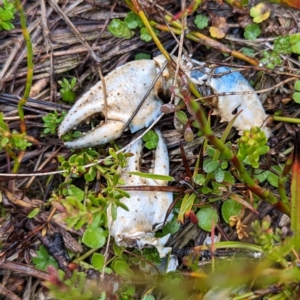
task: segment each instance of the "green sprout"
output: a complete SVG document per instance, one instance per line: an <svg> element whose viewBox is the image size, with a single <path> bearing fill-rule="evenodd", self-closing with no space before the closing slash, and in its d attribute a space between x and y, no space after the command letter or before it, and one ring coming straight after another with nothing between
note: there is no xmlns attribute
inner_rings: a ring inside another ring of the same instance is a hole
<svg viewBox="0 0 300 300"><path fill-rule="evenodd" d="M295 102L299 104L300 102L300 80L297 80L294 85L295 92L293 93L292 97Z"/></svg>
<svg viewBox="0 0 300 300"><path fill-rule="evenodd" d="M57 130L57 126L61 123L64 118L66 114L64 111L61 115L57 114L59 113L55 111L52 113L50 113L43 117L42 118L43 122L44 120L44 128L45 126L43 133L46 134L55 134Z"/></svg>
<svg viewBox="0 0 300 300"><path fill-rule="evenodd" d="M139 16L133 12L129 12L126 16L124 20L124 21L118 19L114 19L109 23L108 28L109 32L115 36L115 37L129 39L133 37L135 33L135 32L131 30L134 29L140 28L140 36L141 40L148 42L152 40L152 38L148 31L146 27L144 27L143 23ZM157 29L153 29L156 34L160 33Z"/></svg>
<svg viewBox="0 0 300 300"><path fill-rule="evenodd" d="M256 39L261 33L260 27L256 24L249 24L251 25L247 25L244 30L244 35L245 39L252 40Z"/></svg>
<svg viewBox="0 0 300 300"><path fill-rule="evenodd" d="M12 20L15 18L14 15L16 11L14 4L5 0L3 2L3 7L0 7L0 31L2 30L6 30L8 31L15 28L11 21Z"/></svg>
<svg viewBox="0 0 300 300"><path fill-rule="evenodd" d="M157 134L152 130L150 130L143 136L143 140L145 143L145 147L150 150L155 149L157 146L159 139Z"/></svg>
<svg viewBox="0 0 300 300"><path fill-rule="evenodd" d="M42 245L38 248L40 249L36 251L37 255L37 256L32 258L32 261L36 268L42 270L46 271L48 266L53 266L58 269L58 265L56 261L53 256L49 255L49 254L46 248Z"/></svg>
<svg viewBox="0 0 300 300"><path fill-rule="evenodd" d="M202 29L206 28L208 25L208 21L209 21L208 17L204 16L206 15L198 14L194 20L194 22L197 27L197 28Z"/></svg>
<svg viewBox="0 0 300 300"><path fill-rule="evenodd" d="M62 79L64 80L58 82L61 87L60 91L62 98L63 101L71 103L74 103L76 96L75 92L73 90L76 84L77 79L74 77L69 81L65 78Z"/></svg>
<svg viewBox="0 0 300 300"><path fill-rule="evenodd" d="M291 49L293 53L300 54L300 33L297 33L292 35L291 34L290 39Z"/></svg>
<svg viewBox="0 0 300 300"><path fill-rule="evenodd" d="M272 51L263 51L263 57L260 61L261 64L266 65L266 67L270 69L274 69L274 68L282 63L282 59L281 59L280 55L286 55L291 53L291 49L290 38L289 36L280 36L274 40L274 47Z"/></svg>
<svg viewBox="0 0 300 300"><path fill-rule="evenodd" d="M249 130L245 130L243 135L238 141L238 148L239 146L238 154L238 158L245 163L250 165L254 168L259 168L259 159L261 155L268 153L269 149L267 145L267 139L264 132L258 127L254 127Z"/></svg>
<svg viewBox="0 0 300 300"><path fill-rule="evenodd" d="M130 39L134 34L134 32L129 29L127 24L125 22L118 19L113 19L108 26L108 29L111 34L116 37L121 38Z"/></svg>

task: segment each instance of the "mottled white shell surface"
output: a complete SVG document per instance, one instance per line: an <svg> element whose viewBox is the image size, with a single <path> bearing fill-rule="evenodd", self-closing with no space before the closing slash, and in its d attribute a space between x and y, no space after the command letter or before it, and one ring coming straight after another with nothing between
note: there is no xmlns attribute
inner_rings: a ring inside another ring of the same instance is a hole
<svg viewBox="0 0 300 300"><path fill-rule="evenodd" d="M105 79L107 94L107 111L108 123L98 126L91 131L76 140L66 143L66 146L74 148L83 147L90 147L101 144L105 144L111 140L118 138L121 134L125 124L129 119L142 100L146 91L157 74L157 65L154 60L136 60L128 63L117 68L106 76ZM105 106L102 82L100 81L81 97L72 107L59 127L58 132L59 136L67 132L96 113L105 113ZM131 132L135 132L151 124L160 114L161 100L156 97L154 89L152 90L139 111L130 124L130 128Z"/></svg>
<svg viewBox="0 0 300 300"><path fill-rule="evenodd" d="M271 133L270 129L266 125L266 121L268 116L265 112L260 100L258 96L247 80L238 72L233 69L226 67L220 67L213 69L203 68L203 72L196 70L189 71L188 74L194 84L205 84L211 87L216 94L225 93L230 93L230 95L217 95L218 99L214 105L214 115L220 116L222 122L229 122L238 112L242 111L235 121L233 125L239 132L241 135L243 131L255 126L260 127L265 133L267 137L270 137Z"/></svg>
<svg viewBox="0 0 300 300"><path fill-rule="evenodd" d="M163 247L169 237L162 238L155 238L155 229L157 225L162 226L166 216L168 209L172 202L173 196L171 192L145 191L130 191L130 198L122 198L121 201L129 208L129 212L119 207L117 210L117 219L113 222L110 207L107 211L110 231L117 244L128 247L132 247L143 248L149 246L155 246L158 250L161 257L165 256L171 249ZM135 175L127 174L131 171L140 171L140 160L143 146L143 142L139 140L130 147L128 151L134 154L128 161L127 167L123 169L121 177L126 183L127 186L143 186L147 185L162 186L167 185L166 181L155 180L143 178ZM157 129L156 132L159 136L159 140L158 145L155 151L154 164L150 172L154 174L169 175L169 159L166 144L160 132Z"/></svg>

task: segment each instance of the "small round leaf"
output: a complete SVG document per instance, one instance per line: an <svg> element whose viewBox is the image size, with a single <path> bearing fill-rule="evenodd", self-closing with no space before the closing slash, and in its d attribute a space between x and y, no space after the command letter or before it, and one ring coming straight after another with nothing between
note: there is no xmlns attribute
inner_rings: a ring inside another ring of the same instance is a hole
<svg viewBox="0 0 300 300"><path fill-rule="evenodd" d="M218 215L215 210L209 207L207 208L203 208L198 211L196 215L198 219L198 226L202 229L209 232L212 230L212 224L213 222L215 226L216 225L218 221Z"/></svg>
<svg viewBox="0 0 300 300"><path fill-rule="evenodd" d="M300 80L297 80L294 85L294 89L298 91L300 91Z"/></svg>
<svg viewBox="0 0 300 300"><path fill-rule="evenodd" d="M227 224L228 222L229 224L229 220L231 216L237 216L240 214L242 207L242 205L241 204L237 202L232 199L229 199L225 201L222 206L222 215Z"/></svg>
<svg viewBox="0 0 300 300"><path fill-rule="evenodd" d="M210 162L203 167L205 168L203 168L206 173L210 173L216 170L219 165L219 161L212 161Z"/></svg>
<svg viewBox="0 0 300 300"><path fill-rule="evenodd" d="M224 169L223 171L221 168L217 168L214 173L215 180L220 183L223 182L225 175Z"/></svg>
<svg viewBox="0 0 300 300"><path fill-rule="evenodd" d="M101 228L90 228L90 226L88 226L84 234L82 239L83 243L89 247L94 249L96 248L100 248L105 244L107 235L105 231Z"/></svg>
<svg viewBox="0 0 300 300"><path fill-rule="evenodd" d="M293 93L292 97L295 102L299 104L300 104L300 92L296 92L294 93Z"/></svg>
<svg viewBox="0 0 300 300"><path fill-rule="evenodd" d="M98 253L94 253L92 257L92 263L93 267L97 270L101 270L104 266L105 262L105 258L104 255Z"/></svg>

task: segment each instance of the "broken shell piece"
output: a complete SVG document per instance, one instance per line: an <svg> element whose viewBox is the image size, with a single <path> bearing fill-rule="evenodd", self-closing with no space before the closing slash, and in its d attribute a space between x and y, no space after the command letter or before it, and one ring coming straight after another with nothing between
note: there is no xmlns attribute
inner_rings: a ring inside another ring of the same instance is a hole
<svg viewBox="0 0 300 300"><path fill-rule="evenodd" d="M125 123L129 120L135 110L143 99L145 93L156 76L165 60L162 55L153 60L139 60L130 62L117 68L105 77L105 81L107 93L107 114L108 122L105 124L100 124L95 128L77 139L64 143L68 147L74 148L85 147L91 147L97 145L104 144L120 136L124 128ZM58 131L59 137L80 124L82 122L94 115L100 113L104 115L105 109L105 103L102 82L98 82L76 102L60 125ZM133 119L129 127L132 133L150 125L160 114L160 109L162 102L157 95L162 88L167 89L168 85L164 79L168 79L169 74L166 68L148 96L138 113Z"/></svg>
<svg viewBox="0 0 300 300"><path fill-rule="evenodd" d="M117 219L113 222L111 212L111 207L107 210L110 232L118 245L129 247L135 247L141 249L148 246L155 246L162 258L172 249L164 246L170 236L159 238L155 237L155 230L158 230L157 225L162 226L166 216L168 209L172 202L173 196L171 192L145 191L130 191L130 198L122 198L121 202L128 206L129 212L120 207L117 208ZM128 174L128 172L136 171L140 171L140 160L143 146L141 139L132 145L128 151L135 155L128 159L127 167L122 170L121 178L127 186L140 186L151 185L162 186L167 185L167 181L156 180L143 178L135 175ZM169 175L169 158L166 144L160 131L155 130L159 137L159 141L155 153L153 169L148 172L155 174Z"/></svg>
<svg viewBox="0 0 300 300"><path fill-rule="evenodd" d="M95 128L77 139L64 144L70 148L90 147L106 143L119 137L124 129L125 125L143 99L145 93L166 61L163 55L159 55L152 60L140 60L130 62L114 70L105 77L107 93L107 123L102 122ZM244 77L238 72L226 67L219 67L215 69L203 68L202 72L198 70L192 70L192 63L173 57L175 61L179 61L186 73L196 85L200 85L204 82L213 89L214 93L231 93L231 95L221 95L212 103L215 109L214 114L220 116L222 121L229 122L239 111L243 110L234 123L240 134L245 130L255 126L261 127L268 138L270 134L270 130L265 124L267 116L257 95ZM98 82L76 102L60 125L58 131L60 137L94 115L99 113L104 115L105 109L104 96L101 82ZM160 91L167 93L174 78L172 69L169 65L162 73L155 85L137 114L130 123L129 127L132 133L150 125L160 114L162 102L157 96ZM194 64L203 66L203 63L193 60Z"/></svg>
<svg viewBox="0 0 300 300"><path fill-rule="evenodd" d="M242 110L242 113L237 118L234 123L234 127L242 134L244 130L246 130L256 126L261 128L265 132L266 138L270 137L271 133L270 129L265 125L268 116L265 112L260 100L258 96L248 82L239 72L227 67L219 67L214 69L204 68L202 72L198 70L193 70L187 73L194 84L202 84L204 82L213 89L214 93L232 93L229 95L222 95L218 96L217 100L212 103L215 109L213 114L220 116L222 122L229 122L238 112ZM192 61L198 64L202 64L196 61ZM236 95L233 93L239 93Z"/></svg>

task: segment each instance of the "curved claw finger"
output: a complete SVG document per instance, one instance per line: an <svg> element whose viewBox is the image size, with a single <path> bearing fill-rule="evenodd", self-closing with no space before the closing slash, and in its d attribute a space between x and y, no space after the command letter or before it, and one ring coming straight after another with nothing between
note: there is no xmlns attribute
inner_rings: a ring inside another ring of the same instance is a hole
<svg viewBox="0 0 300 300"><path fill-rule="evenodd" d="M123 124L122 131L126 123L130 118L135 110L143 99L145 93L156 76L158 67L156 62L152 60L141 60L130 62L116 69L107 75L105 79L107 94L107 117L109 122L116 122L118 128L112 131L111 136L109 130L112 128L111 123L101 125L104 129L96 128L97 135L88 133L84 140L88 140L88 145L80 138L74 142L65 143L69 147L88 147L103 144L119 136L114 131L120 131L121 124ZM94 86L77 101L71 109L59 127L58 133L59 137L80 124L79 123L99 113L103 115L105 110L105 104L104 95L101 82L99 82ZM162 85L160 78L157 83L146 99L138 113L133 119L129 126L132 133L149 125L160 115L160 108L163 102L156 96Z"/></svg>
<svg viewBox="0 0 300 300"><path fill-rule="evenodd" d="M94 145L104 144L114 139L117 139L122 133L123 128L125 124L119 121L109 120L106 124L99 127L97 127L87 133L85 133L81 136L78 138L72 141L65 142L65 145L70 148L78 148L87 147L85 148L96 146Z"/></svg>

